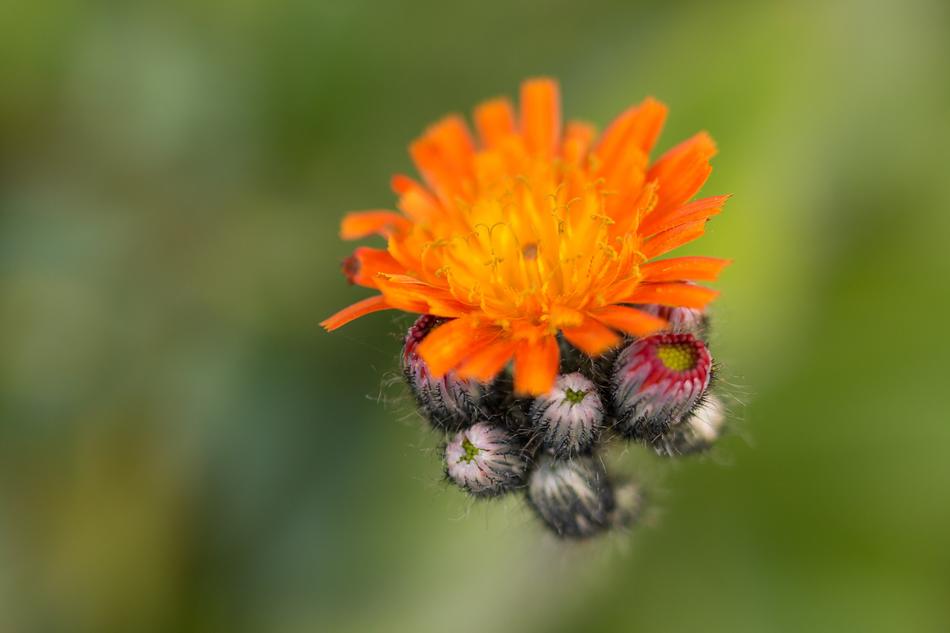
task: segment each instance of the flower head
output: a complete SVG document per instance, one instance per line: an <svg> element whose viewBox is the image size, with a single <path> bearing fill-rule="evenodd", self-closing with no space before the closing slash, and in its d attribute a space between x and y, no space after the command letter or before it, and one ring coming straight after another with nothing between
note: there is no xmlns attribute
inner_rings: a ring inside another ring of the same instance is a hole
<svg viewBox="0 0 950 633"><path fill-rule="evenodd" d="M718 293L692 282L714 280L728 261L704 257L682 257L651 261L702 235L706 221L721 210L726 195L690 201L708 177L715 144L702 132L673 148L651 164L648 158L667 114L665 106L650 98L620 115L599 138L590 125L572 120L562 127L557 83L549 79L533 79L523 83L518 113L507 99L493 99L475 108L476 140L461 117L453 115L437 122L409 147L422 182L398 174L392 181L399 211L376 210L351 213L343 219L341 235L349 240L377 234L387 239L386 249L359 247L344 266L351 282L379 291L322 322L329 331L361 316L387 308L448 318L418 345L418 353L436 378L452 371L460 378L487 382L513 361L515 389L522 394L543 395L553 387L559 368L558 334L589 356L596 356L620 343L623 334L646 336L665 327L666 321L629 304L648 304L703 309Z"/></svg>

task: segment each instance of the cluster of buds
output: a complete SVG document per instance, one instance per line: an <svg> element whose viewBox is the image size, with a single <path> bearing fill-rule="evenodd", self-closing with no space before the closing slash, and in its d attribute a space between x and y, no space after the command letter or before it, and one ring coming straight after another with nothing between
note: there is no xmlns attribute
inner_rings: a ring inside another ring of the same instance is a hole
<svg viewBox="0 0 950 633"><path fill-rule="evenodd" d="M417 352L418 345L441 320L422 315L408 331L402 356L403 372L423 416L447 437L443 453L445 478L477 499L513 493L521 494L543 524L559 537L581 539L633 524L640 515L643 496L640 486L632 481L621 481L609 474L602 458L607 445L614 439L638 442L664 458L697 453L711 448L723 431L725 414L721 399L710 391L713 365L706 341L708 319L704 313L692 309L639 306L669 321L668 330L642 338L628 338L616 352L596 362L579 363L577 354L562 354L561 372L550 392L530 399L514 394L509 377L502 375L489 385L447 374L436 379Z"/></svg>

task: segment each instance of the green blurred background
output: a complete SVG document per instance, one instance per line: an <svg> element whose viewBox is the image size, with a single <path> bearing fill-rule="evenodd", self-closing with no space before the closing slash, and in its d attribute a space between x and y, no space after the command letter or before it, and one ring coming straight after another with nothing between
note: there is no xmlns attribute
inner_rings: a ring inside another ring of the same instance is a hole
<svg viewBox="0 0 950 633"><path fill-rule="evenodd" d="M0 629L3 633L253 631L281 632L948 631L950 627L950 410L947 404L950 204L950 6L941 0L800 2L426 2L216 1L139 4L12 0L0 4ZM391 205L388 176L409 169L406 143L438 116L500 93L515 94L519 80L540 73L561 78L567 114L603 124L627 106L652 93L672 106L661 150L705 127L721 145L706 193L736 193L694 251L736 259L721 282L714 350L738 399L736 431L711 459L668 465L634 450L618 458L652 483L659 513L631 535L582 545L557 544L518 503L473 504L441 483L436 441L410 414L393 376L402 320L376 314L328 336L317 321L366 293L346 285L337 267L350 248L335 235L344 210Z"/></svg>

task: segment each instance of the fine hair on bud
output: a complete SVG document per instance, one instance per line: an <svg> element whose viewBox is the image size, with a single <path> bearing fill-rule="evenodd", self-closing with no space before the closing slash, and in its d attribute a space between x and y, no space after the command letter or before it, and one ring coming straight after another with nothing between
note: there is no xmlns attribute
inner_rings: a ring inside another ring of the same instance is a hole
<svg viewBox="0 0 950 633"><path fill-rule="evenodd" d="M575 372L558 376L554 388L545 395L537 397L532 401L529 412L532 435L539 440L541 446L560 458L566 458L589 451L598 439L604 420L604 409L596 384L583 374Z"/></svg>
<svg viewBox="0 0 950 633"><path fill-rule="evenodd" d="M712 359L704 343L690 333L662 333L634 341L622 350L615 360L610 383L610 397L617 423L616 428L626 436L650 442L666 433L692 411L700 401L708 386L711 375Z"/></svg>
<svg viewBox="0 0 950 633"><path fill-rule="evenodd" d="M540 458L536 468L530 474L528 482L528 499L531 506L546 526L559 537L580 539L593 536L610 527L615 504L613 492L603 465L592 456L582 456L563 461L545 453Z"/></svg>
<svg viewBox="0 0 950 633"><path fill-rule="evenodd" d="M688 455L705 451L712 447L719 438L725 426L726 416L725 408L722 401L718 396L708 393L694 410L679 423L675 425L665 434L657 437L652 443L655 452L662 456Z"/></svg>
<svg viewBox="0 0 950 633"><path fill-rule="evenodd" d="M446 445L444 454L446 477L464 490L477 497L489 497L499 495L524 485L528 465L526 455L519 441L506 430L486 422L479 422L459 432Z"/></svg>
<svg viewBox="0 0 950 633"><path fill-rule="evenodd" d="M467 426L479 418L488 417L484 407L488 391L487 386L474 380L462 379L450 372L442 377L434 377L425 362L417 352L418 346L431 330L442 322L439 318L428 315L422 315L409 330L405 340L402 358L403 374L422 414L434 427L445 430L456 430Z"/></svg>

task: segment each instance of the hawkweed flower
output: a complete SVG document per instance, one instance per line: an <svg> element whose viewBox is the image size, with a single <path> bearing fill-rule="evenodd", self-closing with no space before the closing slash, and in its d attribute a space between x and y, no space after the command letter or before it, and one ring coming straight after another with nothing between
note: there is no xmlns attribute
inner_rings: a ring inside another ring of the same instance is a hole
<svg viewBox="0 0 950 633"><path fill-rule="evenodd" d="M496 496L523 485L527 467L525 455L520 444L508 431L485 422L479 422L466 429L459 432L447 443L444 453L446 474L449 480L473 495L481 497Z"/></svg>
<svg viewBox="0 0 950 633"><path fill-rule="evenodd" d="M571 538L584 538L592 536L611 526L615 504L614 494L605 469L595 458L586 456L565 460L561 460L544 454L528 478L528 499L531 506L546 526L559 536Z"/></svg>
<svg viewBox="0 0 950 633"><path fill-rule="evenodd" d="M418 346L432 328L442 320L429 315L423 315L410 327L405 340L402 357L403 373L422 414L435 427L448 430L454 430L471 424L478 418L488 415L482 400L486 399L487 386L474 379L461 379L451 371L440 377L435 377L417 351Z"/></svg>
<svg viewBox="0 0 950 633"><path fill-rule="evenodd" d="M392 179L399 212L384 210L353 212L344 218L340 234L349 240L378 235L388 240L386 249L358 247L348 265L350 281L378 292L323 321L329 331L369 313L392 308L446 318L418 347L418 353L436 378L452 371L460 377L489 381L513 361L514 390L528 396L549 392L559 372L558 334L592 357L620 343L622 334L645 336L665 328L666 321L629 304L652 304L703 309L718 293L693 282L715 280L728 260L691 256L652 261L703 234L707 220L720 212L727 196L715 196L690 202L708 176L715 145L707 133L699 133L651 163L648 158L666 117L667 107L650 98L623 113L598 138L592 125L573 120L562 126L558 85L551 79L534 79L523 83L518 113L507 99L493 99L474 109L475 138L461 117L453 115L439 121L409 147L423 182L399 174Z"/></svg>
<svg viewBox="0 0 950 633"><path fill-rule="evenodd" d="M666 434L655 437L651 442L656 453L665 456L685 455L702 452L712 447L722 434L726 419L725 408L720 398L714 394L707 394L701 403L684 419L679 423L673 426Z"/></svg>
<svg viewBox="0 0 950 633"><path fill-rule="evenodd" d="M433 125L408 147L420 179L400 174L391 179L396 208L349 212L339 231L344 239L383 238L385 246L359 246L342 265L348 281L371 290L372 294L321 322L330 331L371 313L392 309L421 315L407 335L402 357L403 372L423 415L437 428L453 433L444 451L446 477L474 496L493 496L527 485L527 501L555 534L579 539L633 521L639 512L642 491L633 483L614 490L598 454L615 434L599 433L610 425L629 438L684 443L688 426L705 414L695 410L708 386L711 360L705 346L706 308L718 293L701 283L715 281L729 260L698 256L668 256L675 249L702 236L709 219L721 212L728 195L694 198L709 175L716 147L709 135L702 131L651 161L650 155L666 118L667 107L650 97L622 113L600 135L591 124L576 120L562 122L558 84L542 77L523 82L517 107L504 97L487 101L474 108L474 134L461 116L451 114Z"/></svg>
<svg viewBox="0 0 950 633"><path fill-rule="evenodd" d="M672 425L679 423L699 402L708 387L711 375L711 357L704 343L689 333L663 333L634 341L620 352L614 363L611 391L618 429L625 434L650 441L668 431Z"/></svg>
<svg viewBox="0 0 950 633"><path fill-rule="evenodd" d="M534 399L531 405L529 415L532 432L538 438L542 447L549 450L559 457L566 458L591 449L598 437L604 420L604 409L596 384L581 373L576 372L559 376L551 391Z"/></svg>

